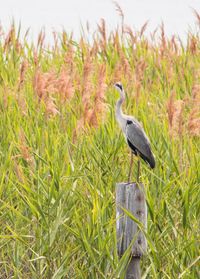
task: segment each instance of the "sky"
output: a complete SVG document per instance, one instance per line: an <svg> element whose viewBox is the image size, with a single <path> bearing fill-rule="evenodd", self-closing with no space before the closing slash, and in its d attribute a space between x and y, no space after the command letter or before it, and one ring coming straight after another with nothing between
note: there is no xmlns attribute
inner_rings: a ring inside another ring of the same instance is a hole
<svg viewBox="0 0 200 279"><path fill-rule="evenodd" d="M45 28L47 40L51 41L52 37L52 31L62 31L63 28L69 32L73 31L74 37L79 39L81 30L81 25L86 26L86 22L88 21L92 30L94 30L102 17L106 20L108 30L111 30L120 24L120 18L116 10L112 0L28 0L0 0L0 22L4 29L8 29L13 19L17 26L21 21L22 33L30 27L30 35L31 39L35 40L39 32L43 28ZM118 0L118 2L124 12L126 24L137 30L148 20L148 24L147 33L153 32L157 26L164 22L166 33L169 37L172 34L177 34L183 41L186 37L186 34L189 28L195 31L195 24L196 20L193 13L193 9L197 10L200 14L200 0Z"/></svg>

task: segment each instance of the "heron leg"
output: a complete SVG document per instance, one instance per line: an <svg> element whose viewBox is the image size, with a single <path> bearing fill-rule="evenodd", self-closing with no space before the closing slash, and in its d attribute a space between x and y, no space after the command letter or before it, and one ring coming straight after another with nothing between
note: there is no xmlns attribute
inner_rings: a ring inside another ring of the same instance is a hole
<svg viewBox="0 0 200 279"><path fill-rule="evenodd" d="M128 178L128 183L130 183L131 176L131 172L133 163L133 154L131 151L131 155L130 166Z"/></svg>
<svg viewBox="0 0 200 279"><path fill-rule="evenodd" d="M140 157L138 155L138 170L137 177L137 181L139 184L140 172Z"/></svg>

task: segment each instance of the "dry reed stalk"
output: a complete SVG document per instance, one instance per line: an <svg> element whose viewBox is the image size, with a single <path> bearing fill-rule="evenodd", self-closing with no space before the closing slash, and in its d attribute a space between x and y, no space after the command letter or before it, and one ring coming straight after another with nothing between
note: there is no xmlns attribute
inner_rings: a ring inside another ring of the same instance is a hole
<svg viewBox="0 0 200 279"><path fill-rule="evenodd" d="M195 84L192 89L192 96L191 107L192 107L189 115L188 126L188 128L190 135L195 136L200 136L200 84Z"/></svg>
<svg viewBox="0 0 200 279"><path fill-rule="evenodd" d="M174 59L172 59L174 58L170 59L169 64L167 66L167 70L168 68L167 73L167 78L169 83L173 80L175 72L174 69Z"/></svg>
<svg viewBox="0 0 200 279"><path fill-rule="evenodd" d="M119 41L119 37L118 32L117 30L114 35L113 42L114 46L119 57L118 61L115 66L114 71L114 80L118 81L123 79L124 76L125 78L130 80L131 83L132 79L132 72L131 67L129 63L129 61L126 56L123 50L122 49L121 45Z"/></svg>
<svg viewBox="0 0 200 279"><path fill-rule="evenodd" d="M90 31L90 25L88 19L86 22L86 29L89 35Z"/></svg>
<svg viewBox="0 0 200 279"><path fill-rule="evenodd" d="M199 108L195 107L191 110L189 117L188 126L189 131L192 136L200 136L200 115Z"/></svg>
<svg viewBox="0 0 200 279"><path fill-rule="evenodd" d="M90 120L92 111L91 106L91 97L94 91L94 85L92 82L92 74L93 66L89 58L88 58L86 62L85 60L83 72L82 89L82 100L83 108L84 112L83 113L84 124L89 122Z"/></svg>
<svg viewBox="0 0 200 279"><path fill-rule="evenodd" d="M73 135L73 140L76 140L77 136L88 131L87 127L98 127L100 121L104 119L106 109L105 100L106 82L105 84L106 74L106 68L104 64L100 65L98 68L97 81L96 88L94 88L94 84L91 81L94 70L94 66L90 60L90 58L87 58L84 64L83 73L83 82L84 86L82 88L82 94L83 112L81 118L77 122L76 130ZM92 104L92 98L93 92L97 92L94 97L94 101Z"/></svg>
<svg viewBox="0 0 200 279"><path fill-rule="evenodd" d="M56 86L57 82L56 75L55 71L51 70L53 71L46 73L42 73L39 68L37 68L34 77L33 82L33 86L34 90L37 95L39 99L39 102L43 101L45 105L47 115L54 116L59 113L55 103L55 99L53 97L54 94L57 93L58 88Z"/></svg>
<svg viewBox="0 0 200 279"><path fill-rule="evenodd" d="M46 93L45 86L45 81L41 72L39 68L36 68L36 69L33 79L33 87L34 91L37 95L39 99L40 102L41 100L41 99L45 97Z"/></svg>
<svg viewBox="0 0 200 279"><path fill-rule="evenodd" d="M18 54L20 54L22 52L23 48L21 43L20 43L18 39L15 39L15 44L14 42L15 46L15 49Z"/></svg>
<svg viewBox="0 0 200 279"><path fill-rule="evenodd" d="M24 174L21 166L17 160L18 155L17 157L15 156L13 156L12 159L14 166L14 172L16 175L19 181L19 182L24 183Z"/></svg>
<svg viewBox="0 0 200 279"><path fill-rule="evenodd" d="M174 137L178 136L181 137L183 133L183 119L184 101L182 100L175 100L175 92L173 91L171 95L167 104L167 108L168 118L169 128L170 136L174 136Z"/></svg>
<svg viewBox="0 0 200 279"><path fill-rule="evenodd" d="M25 59L21 64L20 70L20 74L18 86L18 91L20 91L23 85L25 80L25 76L28 66L28 61Z"/></svg>
<svg viewBox="0 0 200 279"><path fill-rule="evenodd" d="M64 62L71 73L72 70L73 72L74 64L74 51L73 47L71 43L69 43L67 49L67 50L64 56Z"/></svg>
<svg viewBox="0 0 200 279"><path fill-rule="evenodd" d="M93 95L94 89L94 85L92 81L94 66L89 50L87 48L86 56L84 60L83 67L83 71L82 78L80 81L80 89L79 87L82 97L82 106L83 110L81 116L81 117L77 122L76 128L73 134L73 141L75 141L78 135L79 135L87 131L87 128L89 125L93 111L92 107L91 96ZM86 46L85 44L80 47L86 51Z"/></svg>
<svg viewBox="0 0 200 279"><path fill-rule="evenodd" d="M194 103L195 104L197 104L198 105L200 101L200 84L198 83L197 83L193 85L192 90L192 99ZM198 79L198 74L200 77L200 71L195 78Z"/></svg>
<svg viewBox="0 0 200 279"><path fill-rule="evenodd" d="M57 54L58 46L58 35L54 30L52 34L53 34L53 39L54 43L52 47L54 55L56 52Z"/></svg>
<svg viewBox="0 0 200 279"><path fill-rule="evenodd" d="M118 3L117 1L113 1L114 4L117 12L121 18L121 30L122 32L121 33L123 38L124 30L124 14L122 9Z"/></svg>
<svg viewBox="0 0 200 279"><path fill-rule="evenodd" d="M161 36L160 38L161 42L160 49L160 53L161 57L163 57L167 48L166 36L165 35L164 24L162 23L160 28L161 30Z"/></svg>
<svg viewBox="0 0 200 279"><path fill-rule="evenodd" d="M36 50L34 48L33 53L33 58L34 64L36 67L36 69L39 65L39 60L38 55Z"/></svg>
<svg viewBox="0 0 200 279"><path fill-rule="evenodd" d="M104 51L105 54L107 51L107 41L106 30L106 26L105 21L106 20L102 19L101 18L100 23L98 26L98 30L101 36L101 39L99 39L99 44L102 51Z"/></svg>
<svg viewBox="0 0 200 279"><path fill-rule="evenodd" d="M65 30L63 30L62 35L62 43L63 47L66 47L67 45L67 34Z"/></svg>
<svg viewBox="0 0 200 279"><path fill-rule="evenodd" d="M176 100L174 104L175 109L172 121L172 129L171 131L174 136L178 136L181 137L183 133L183 114L184 104L183 100Z"/></svg>
<svg viewBox="0 0 200 279"><path fill-rule="evenodd" d="M5 39L3 49L4 52L7 51L7 50L15 39L15 30L14 25L12 25Z"/></svg>
<svg viewBox="0 0 200 279"><path fill-rule="evenodd" d="M25 42L28 36L30 31L30 26L26 31L24 36L24 40Z"/></svg>
<svg viewBox="0 0 200 279"><path fill-rule="evenodd" d="M175 109L174 105L175 91L172 91L171 95L170 96L169 100L167 104L167 105L168 121L170 129L172 128L172 125L173 117Z"/></svg>
<svg viewBox="0 0 200 279"><path fill-rule="evenodd" d="M77 121L76 128L75 130L74 128L73 137L72 135L73 142L75 142L78 136L82 135L83 134L88 131L89 124L89 120L91 119L93 111L92 112L91 106L89 103L89 102L84 105L83 112L81 118Z"/></svg>
<svg viewBox="0 0 200 279"><path fill-rule="evenodd" d="M26 141L26 137L24 131L21 129L19 133L19 146L18 144L19 152L20 152L19 155L21 158L25 160L27 164L28 164L32 167L34 167L34 158L32 154L31 149L27 144Z"/></svg>
<svg viewBox="0 0 200 279"><path fill-rule="evenodd" d="M122 70L124 77L126 77L131 83L132 77L132 73L131 68L129 62L129 61L126 56L122 49L120 47L119 50L119 54L120 62Z"/></svg>
<svg viewBox="0 0 200 279"><path fill-rule="evenodd" d="M97 78L98 82L96 87L96 91L93 108L89 121L89 125L95 127L96 127L99 125L99 121L103 121L105 116L106 109L105 98L105 94L107 86L105 82L106 78L106 69L105 64L103 64L99 66Z"/></svg>
<svg viewBox="0 0 200 279"><path fill-rule="evenodd" d="M9 95L11 94L10 89L9 87L4 84L2 90L3 88L2 92L3 90L3 108L6 109L8 108L9 104Z"/></svg>
<svg viewBox="0 0 200 279"><path fill-rule="evenodd" d="M41 30L38 36L37 45L37 49L40 48L42 48L44 44L45 36L45 31L43 30Z"/></svg>
<svg viewBox="0 0 200 279"><path fill-rule="evenodd" d="M86 51L87 53L86 49L86 46L85 41L81 35L81 37L79 43L79 47L81 51L82 57L82 61L84 61L84 55Z"/></svg>
<svg viewBox="0 0 200 279"><path fill-rule="evenodd" d="M27 104L25 98L25 96L24 96L19 92L16 98L17 100L18 105L20 109L20 111L22 114L22 115L26 116L28 113L28 109Z"/></svg>
<svg viewBox="0 0 200 279"><path fill-rule="evenodd" d="M117 1L113 1L113 2L115 6L116 10L121 18L124 19L124 14L122 9L118 3Z"/></svg>
<svg viewBox="0 0 200 279"><path fill-rule="evenodd" d="M120 44L119 33L117 29L113 35L113 43L114 47L118 54L120 52L121 46Z"/></svg>
<svg viewBox="0 0 200 279"><path fill-rule="evenodd" d="M83 106L86 102L87 104L88 99L90 99L91 93L93 90L94 89L93 86L92 80L93 66L92 57L91 59L90 53L88 53L84 61L83 68L82 85L82 98Z"/></svg>
<svg viewBox="0 0 200 279"><path fill-rule="evenodd" d="M134 99L136 102L137 105L139 102L141 90L142 84L141 86L141 81L137 80L136 76L135 78L134 76L134 93L135 91Z"/></svg>
<svg viewBox="0 0 200 279"><path fill-rule="evenodd" d="M62 98L64 101L69 100L74 96L75 89L74 88L72 78L73 78L73 74L72 70L69 69L63 66L56 81L55 82L54 87L54 91L55 93L59 93Z"/></svg>
<svg viewBox="0 0 200 279"><path fill-rule="evenodd" d="M156 28L151 34L150 32L150 37L152 42L156 41L155 40L156 34L158 30L158 28Z"/></svg>
<svg viewBox="0 0 200 279"><path fill-rule="evenodd" d="M141 28L140 33L139 31L139 36L141 39L148 25L148 21L149 23L148 19L143 25Z"/></svg>
<svg viewBox="0 0 200 279"><path fill-rule="evenodd" d="M87 58L90 57L90 61L91 59L92 61L93 57L91 57L91 52L90 54L91 48L88 42L81 36L79 43L79 50L81 54L82 62L84 63ZM99 41L98 42L99 44Z"/></svg>
<svg viewBox="0 0 200 279"><path fill-rule="evenodd" d="M135 98L137 104L139 101L140 94L142 86L142 82L144 78L144 75L147 65L144 59L140 59L136 64L135 68L135 72L133 76L135 89Z"/></svg>
<svg viewBox="0 0 200 279"><path fill-rule="evenodd" d="M171 39L170 43L172 54L173 54L177 55L178 53L178 46L176 41L176 37L173 35Z"/></svg>
<svg viewBox="0 0 200 279"><path fill-rule="evenodd" d="M137 80L141 81L143 80L145 71L147 67L147 64L144 59L140 59L137 63L135 69L135 75L136 73Z"/></svg>
<svg viewBox="0 0 200 279"><path fill-rule="evenodd" d="M59 112L55 104L55 99L51 96L49 96L45 101L46 108L46 112L47 116L54 116L58 114L59 114Z"/></svg>
<svg viewBox="0 0 200 279"><path fill-rule="evenodd" d="M120 80L122 80L123 71L122 70L121 63L119 62L117 62L114 69L114 81L117 82Z"/></svg>
<svg viewBox="0 0 200 279"><path fill-rule="evenodd" d="M124 26L124 33L126 33L130 36L132 49L134 50L134 48L137 42L137 37L138 36L134 35L133 31L130 26L126 26L128 25Z"/></svg>
<svg viewBox="0 0 200 279"><path fill-rule="evenodd" d="M193 12L197 20L197 24L199 25L200 28L200 14L194 9L193 8Z"/></svg>
<svg viewBox="0 0 200 279"><path fill-rule="evenodd" d="M145 38L144 38L141 43L142 46L146 52L147 52L150 47L148 40Z"/></svg>
<svg viewBox="0 0 200 279"><path fill-rule="evenodd" d="M90 53L92 57L96 57L99 51L99 45L98 41L94 38L93 44L91 49Z"/></svg>
<svg viewBox="0 0 200 279"><path fill-rule="evenodd" d="M191 37L190 35L189 42L189 46L188 48L191 53L192 54L194 55L198 53L199 55L199 42L196 37L192 35Z"/></svg>
<svg viewBox="0 0 200 279"><path fill-rule="evenodd" d="M189 115L188 128L190 135L194 136L198 136L199 138L200 134L200 111L199 107L194 107L191 111Z"/></svg>

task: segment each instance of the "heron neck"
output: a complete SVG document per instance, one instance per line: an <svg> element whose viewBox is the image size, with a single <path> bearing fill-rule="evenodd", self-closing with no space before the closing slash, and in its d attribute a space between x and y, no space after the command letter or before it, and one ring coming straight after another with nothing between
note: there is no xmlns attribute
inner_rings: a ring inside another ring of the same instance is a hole
<svg viewBox="0 0 200 279"><path fill-rule="evenodd" d="M122 94L121 95L121 96L119 100L117 101L116 106L116 117L119 121L120 118L123 118L122 105L125 99L125 97L124 93Z"/></svg>

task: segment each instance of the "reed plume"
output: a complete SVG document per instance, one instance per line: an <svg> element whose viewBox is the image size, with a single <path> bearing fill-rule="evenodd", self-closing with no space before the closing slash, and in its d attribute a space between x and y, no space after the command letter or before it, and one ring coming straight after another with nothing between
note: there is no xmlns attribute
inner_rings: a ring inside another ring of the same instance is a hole
<svg viewBox="0 0 200 279"><path fill-rule="evenodd" d="M188 128L190 135L195 136L200 136L200 84L194 84L192 90L192 97L191 108L192 106L190 113L189 112Z"/></svg>
<svg viewBox="0 0 200 279"><path fill-rule="evenodd" d="M101 36L100 40L99 38L99 43L101 50L105 52L106 54L107 46L107 41L106 28L106 24L104 19L101 19L100 24L98 26L98 30Z"/></svg>
<svg viewBox="0 0 200 279"><path fill-rule="evenodd" d="M35 73L33 81L33 86L34 90L38 97L40 103L42 100L45 105L47 115L52 115L54 116L59 113L55 103L55 99L53 97L57 89L55 86L56 84L56 75L54 71L53 70L50 72L46 73L42 73L40 69L38 68Z"/></svg>
<svg viewBox="0 0 200 279"><path fill-rule="evenodd" d="M5 53L5 51L7 51L14 41L15 39L15 29L14 25L12 25L5 39L3 48Z"/></svg>
<svg viewBox="0 0 200 279"><path fill-rule="evenodd" d="M18 153L19 157L20 157L29 165L33 168L34 166L34 159L31 148L30 147L27 143L26 136L23 130L21 129L20 128L19 135L19 145L18 143L19 155Z"/></svg>
<svg viewBox="0 0 200 279"><path fill-rule="evenodd" d="M28 62L26 59L21 63L20 70L20 74L18 86L18 91L20 91L25 81L25 75L28 68Z"/></svg>
<svg viewBox="0 0 200 279"><path fill-rule="evenodd" d="M105 94L107 86L105 82L106 78L106 68L104 64L103 64L99 66L97 78L96 92L94 100L93 109L91 115L90 114L89 125L92 126L97 127L102 120L104 119L106 110L105 98Z"/></svg>
<svg viewBox="0 0 200 279"><path fill-rule="evenodd" d="M177 136L181 137L183 133L183 126L184 120L183 118L184 102L183 100L175 100L175 92L174 90L171 94L171 95L167 104L167 108L168 118L169 128L170 136L173 137L177 137Z"/></svg>

